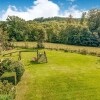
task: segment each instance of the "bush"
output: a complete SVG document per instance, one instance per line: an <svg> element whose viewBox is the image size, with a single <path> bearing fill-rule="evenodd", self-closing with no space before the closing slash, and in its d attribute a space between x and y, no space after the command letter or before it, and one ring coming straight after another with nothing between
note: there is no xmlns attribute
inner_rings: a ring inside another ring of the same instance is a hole
<svg viewBox="0 0 100 100"><path fill-rule="evenodd" d="M8 80L8 82L13 83L15 86L16 84L16 72L5 72L0 78L3 83L4 80Z"/></svg>
<svg viewBox="0 0 100 100"><path fill-rule="evenodd" d="M87 55L88 53L88 51L84 49L82 50L80 50L80 54Z"/></svg>
<svg viewBox="0 0 100 100"><path fill-rule="evenodd" d="M23 64L18 61L14 61L10 66L10 67L14 68L14 72L16 72L16 75L17 81L20 81L21 77L23 74L25 70L23 66Z"/></svg>
<svg viewBox="0 0 100 100"><path fill-rule="evenodd" d="M43 44L42 43L38 43L37 46L38 49L42 49L45 48Z"/></svg>
<svg viewBox="0 0 100 100"><path fill-rule="evenodd" d="M69 50L67 49L65 49L64 52L69 52Z"/></svg>
<svg viewBox="0 0 100 100"><path fill-rule="evenodd" d="M1 61L1 65L3 72L7 71L11 71L11 67L10 66L12 62L12 60L8 58L3 59Z"/></svg>
<svg viewBox="0 0 100 100"><path fill-rule="evenodd" d="M100 53L99 54L98 52L97 57L100 57Z"/></svg>
<svg viewBox="0 0 100 100"><path fill-rule="evenodd" d="M95 52L89 52L89 55L96 56L98 54Z"/></svg>
<svg viewBox="0 0 100 100"><path fill-rule="evenodd" d="M5 94L7 95L0 95L0 100L13 100L13 98L9 95Z"/></svg>
<svg viewBox="0 0 100 100"><path fill-rule="evenodd" d="M9 81L2 81L4 82L0 82L0 100L13 100L15 97L16 88L10 83L7 82Z"/></svg>
<svg viewBox="0 0 100 100"><path fill-rule="evenodd" d="M24 72L24 68L22 63L18 61L14 61L8 58L6 58L2 60L1 63L2 71L3 73L2 74L5 72L16 72L16 74L17 82L21 80L20 79Z"/></svg>

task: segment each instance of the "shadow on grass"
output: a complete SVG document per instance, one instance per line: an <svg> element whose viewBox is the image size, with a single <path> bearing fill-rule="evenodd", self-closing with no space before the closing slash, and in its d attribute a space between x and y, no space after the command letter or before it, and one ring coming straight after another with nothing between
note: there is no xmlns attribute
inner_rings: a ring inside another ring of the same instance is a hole
<svg viewBox="0 0 100 100"><path fill-rule="evenodd" d="M30 64L45 64L45 62L40 62L34 61L30 61Z"/></svg>

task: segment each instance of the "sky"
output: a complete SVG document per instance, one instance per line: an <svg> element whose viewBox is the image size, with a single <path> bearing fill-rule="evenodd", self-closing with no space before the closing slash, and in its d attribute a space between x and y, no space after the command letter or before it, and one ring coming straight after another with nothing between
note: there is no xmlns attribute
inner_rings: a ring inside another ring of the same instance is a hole
<svg viewBox="0 0 100 100"><path fill-rule="evenodd" d="M83 12L87 12L91 9L98 8L99 10L100 6L100 0L0 0L0 20L6 20L8 16L17 16L26 20L32 20L36 18L44 17L45 18L58 16L61 17L67 17L71 14L74 18L80 18Z"/></svg>

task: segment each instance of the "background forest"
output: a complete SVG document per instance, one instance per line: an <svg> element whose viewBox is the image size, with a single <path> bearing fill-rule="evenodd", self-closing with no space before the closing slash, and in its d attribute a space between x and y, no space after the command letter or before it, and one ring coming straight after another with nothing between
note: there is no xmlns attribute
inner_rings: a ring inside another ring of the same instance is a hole
<svg viewBox="0 0 100 100"><path fill-rule="evenodd" d="M8 16L7 20L5 21L1 21L0 24L0 43L4 45L7 45L7 41L38 41L41 37L43 41L53 43L71 44L72 45L90 46L94 46L96 47L100 46L100 10L98 9L93 9L87 12L85 12L83 13L81 18L74 18L74 16L70 15L70 16L66 18L62 17L43 18L38 18L33 20L27 21L24 20L16 16Z"/></svg>

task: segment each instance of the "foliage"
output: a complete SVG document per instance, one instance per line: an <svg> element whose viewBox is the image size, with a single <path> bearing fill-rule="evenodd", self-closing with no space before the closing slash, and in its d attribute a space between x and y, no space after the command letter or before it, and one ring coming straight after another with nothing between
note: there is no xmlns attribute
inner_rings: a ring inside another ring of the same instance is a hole
<svg viewBox="0 0 100 100"><path fill-rule="evenodd" d="M10 83L7 82L9 81L2 81L4 82L0 82L0 100L13 100L15 98L15 94L16 90L14 86Z"/></svg>
<svg viewBox="0 0 100 100"><path fill-rule="evenodd" d="M87 12L89 13L83 12L81 19L75 19L74 16L70 15L69 16L68 18L55 17L49 18L38 18L33 20L27 21L24 20L16 16L8 16L7 20L4 22L2 22L1 27L4 31L2 32L7 32L9 42L10 41L14 41L12 40L19 41L37 41L37 47L43 48L43 42L58 43L70 44L75 45L89 46L93 46L98 47L100 43L100 10L98 9L93 9L89 11ZM4 44L7 45L7 43Z"/></svg>
<svg viewBox="0 0 100 100"><path fill-rule="evenodd" d="M20 41L24 40L24 36L27 35L25 33L27 32L26 23L24 20L18 17L14 16L8 16L7 20L6 24L7 22L7 31L9 35L9 40L17 39L15 40Z"/></svg>
<svg viewBox="0 0 100 100"><path fill-rule="evenodd" d="M8 58L4 58L6 59L1 60L1 64L2 74L5 72L16 72L17 83L19 80L20 82L21 76L22 76L24 72L24 68L22 63L18 61L14 61Z"/></svg>
<svg viewBox="0 0 100 100"><path fill-rule="evenodd" d="M8 38L9 38L7 33L4 29L3 31L3 28L0 28L0 43L1 49L6 50L10 47L10 43L8 42Z"/></svg>
<svg viewBox="0 0 100 100"><path fill-rule="evenodd" d="M18 61L16 61L12 63L11 66L13 69L14 67L14 72L16 72L17 81L20 81L21 77L23 74L25 70L24 69L23 64Z"/></svg>
<svg viewBox="0 0 100 100"><path fill-rule="evenodd" d="M89 28L92 32L97 31L98 27L99 29L100 23L100 10L98 9L93 9L89 11L88 16L88 24Z"/></svg>
<svg viewBox="0 0 100 100"><path fill-rule="evenodd" d="M16 85L16 72L6 72L0 77L1 81L7 80L9 83L14 83L12 84Z"/></svg>

